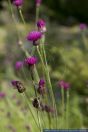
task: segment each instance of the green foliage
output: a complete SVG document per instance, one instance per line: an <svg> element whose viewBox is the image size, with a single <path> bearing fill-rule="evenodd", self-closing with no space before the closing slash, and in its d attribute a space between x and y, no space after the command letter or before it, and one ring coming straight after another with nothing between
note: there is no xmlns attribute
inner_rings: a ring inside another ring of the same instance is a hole
<svg viewBox="0 0 88 132"><path fill-rule="evenodd" d="M54 0L56 1L52 0L46 0L42 1L43 5L42 6L44 10L45 8L44 12L41 8L42 12L41 14L43 15L43 11L46 15L44 16L47 16L51 18L54 18L55 21L55 18L58 22L58 19L60 23L64 24L68 24L77 22L77 20L79 21L83 21L88 22L88 16L87 14L88 10L87 6L88 4L88 0L75 0L77 1L73 0ZM26 19L28 22L31 18L32 21L34 18L35 11L34 9L35 5L33 0L29 0L31 1L24 1L24 6L23 11ZM5 8L4 7L6 0L2 1L2 0L0 2L0 8L1 10ZM30 12L30 16L29 14Z"/></svg>

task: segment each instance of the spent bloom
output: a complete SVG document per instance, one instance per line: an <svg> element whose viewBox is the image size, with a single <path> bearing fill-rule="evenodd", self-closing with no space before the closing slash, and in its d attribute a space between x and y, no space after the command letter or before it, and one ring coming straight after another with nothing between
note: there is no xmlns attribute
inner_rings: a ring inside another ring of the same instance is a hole
<svg viewBox="0 0 88 132"><path fill-rule="evenodd" d="M42 35L42 33L38 31L33 31L29 33L27 37L28 42L29 41L32 41L34 44L37 40L41 39Z"/></svg>
<svg viewBox="0 0 88 132"><path fill-rule="evenodd" d="M18 70L22 68L23 66L23 62L21 61L17 61L15 65L16 70Z"/></svg>
<svg viewBox="0 0 88 132"><path fill-rule="evenodd" d="M38 98L34 98L33 102L32 103L34 107L38 109L40 106L40 102Z"/></svg>
<svg viewBox="0 0 88 132"><path fill-rule="evenodd" d="M81 30L85 30L87 27L88 26L84 23L82 23L79 25L80 29Z"/></svg>
<svg viewBox="0 0 88 132"><path fill-rule="evenodd" d="M23 4L23 0L13 0L13 4L18 7L22 5Z"/></svg>
<svg viewBox="0 0 88 132"><path fill-rule="evenodd" d="M44 111L45 110L45 106L40 100L40 98L34 98L32 102L33 107L40 110Z"/></svg>
<svg viewBox="0 0 88 132"><path fill-rule="evenodd" d="M40 19L37 23L38 30L42 32L46 32L46 22L44 20Z"/></svg>
<svg viewBox="0 0 88 132"><path fill-rule="evenodd" d="M70 84L69 83L64 81L65 80L60 80L62 81L59 81L58 85L60 85L58 86L67 90L69 87L70 89Z"/></svg>
<svg viewBox="0 0 88 132"><path fill-rule="evenodd" d="M16 80L14 80L11 82L13 86L17 89L19 93L23 93L26 89L25 88L21 82Z"/></svg>
<svg viewBox="0 0 88 132"><path fill-rule="evenodd" d="M36 4L36 6L40 6L40 5L42 1L43 0L35 0Z"/></svg>
<svg viewBox="0 0 88 132"><path fill-rule="evenodd" d="M32 56L33 57L29 57L25 59L24 63L29 66L32 66L37 63L37 58Z"/></svg>

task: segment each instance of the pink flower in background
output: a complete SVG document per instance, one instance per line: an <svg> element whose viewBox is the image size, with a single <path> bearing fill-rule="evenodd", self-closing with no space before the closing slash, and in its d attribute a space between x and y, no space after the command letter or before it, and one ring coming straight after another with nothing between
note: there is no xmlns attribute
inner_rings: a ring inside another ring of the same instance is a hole
<svg viewBox="0 0 88 132"><path fill-rule="evenodd" d="M43 0L35 0L36 2L36 6L40 6L40 5L42 1Z"/></svg>
<svg viewBox="0 0 88 132"><path fill-rule="evenodd" d="M66 90L70 88L70 84L69 83L64 81L65 80L61 80L60 82L59 80L58 86L65 89Z"/></svg>
<svg viewBox="0 0 88 132"><path fill-rule="evenodd" d="M29 65L27 66L32 66L37 63L37 58L35 57L29 57L25 59L25 64Z"/></svg>
<svg viewBox="0 0 88 132"><path fill-rule="evenodd" d="M13 4L18 7L22 5L23 4L23 0L13 0Z"/></svg>
<svg viewBox="0 0 88 132"><path fill-rule="evenodd" d="M84 30L87 29L87 25L85 23L81 23L80 26L80 30Z"/></svg>
<svg viewBox="0 0 88 132"><path fill-rule="evenodd" d="M0 92L0 99L4 98L6 95L4 92Z"/></svg>
<svg viewBox="0 0 88 132"><path fill-rule="evenodd" d="M16 70L18 70L22 68L23 66L23 62L21 61L17 61L15 65Z"/></svg>

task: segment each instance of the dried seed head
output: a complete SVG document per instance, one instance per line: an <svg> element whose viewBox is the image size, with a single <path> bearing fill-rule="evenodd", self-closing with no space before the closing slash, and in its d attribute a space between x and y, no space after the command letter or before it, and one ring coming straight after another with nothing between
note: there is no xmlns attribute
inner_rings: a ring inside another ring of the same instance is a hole
<svg viewBox="0 0 88 132"><path fill-rule="evenodd" d="M22 93L26 90L22 83L19 81L12 81L12 85L17 89L19 93Z"/></svg>
<svg viewBox="0 0 88 132"><path fill-rule="evenodd" d="M37 98L35 98L32 103L34 107L38 109L40 106L40 100Z"/></svg>

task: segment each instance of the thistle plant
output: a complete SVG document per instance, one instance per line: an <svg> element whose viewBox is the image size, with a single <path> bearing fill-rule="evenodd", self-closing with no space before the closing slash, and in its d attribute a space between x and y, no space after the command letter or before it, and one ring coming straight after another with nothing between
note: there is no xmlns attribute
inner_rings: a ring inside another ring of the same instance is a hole
<svg viewBox="0 0 88 132"><path fill-rule="evenodd" d="M25 27L26 23L24 19L24 17L22 13L22 6L24 6L24 0L13 0L12 4L10 1L11 0L8 0L13 19L17 33L18 37L17 43L19 44L19 48L23 51L25 55L25 59L19 61L18 59L15 65L15 67L16 71L20 73L21 71L21 69L29 82L31 79L33 89L34 91L32 96L30 97L29 98L28 94L30 95L28 88L30 87L25 86L24 80L22 78L18 78L11 81L12 86L14 87L14 91L17 90L15 91L19 92L26 101L30 112L37 127L40 132L42 132L44 128L50 129L54 129L65 128L69 129L70 128L69 123L69 117L70 113L69 109L70 105L69 100L69 91L70 85L69 83L64 81L65 80L59 81L58 86L59 87L61 88L61 107L62 107L61 111L61 115L59 115L58 107L56 97L55 99L55 94L53 91L54 88L52 86L47 60L45 45L45 39L47 30L46 28L46 24L45 20L41 19L39 15L40 9L42 2L41 0L35 0L36 10L35 22L35 26L33 31L29 32L25 35L25 40L22 39L21 34L18 29L17 26L17 22L15 18L13 7L14 6L15 6ZM25 47L23 41L27 41L31 43L29 44L32 45L32 50L34 50L33 54L32 52L29 53ZM41 67L42 75L40 75L38 69L37 65L40 61ZM26 74L25 69L27 69L28 73L28 75L25 75ZM61 120L62 123L60 127L59 125ZM34 114L34 111L31 109L33 109L35 110L35 113ZM35 52L37 52L37 57L35 53ZM66 93L66 97L65 99L65 95ZM36 113L36 116L35 118L35 114ZM29 74L29 78L28 76Z"/></svg>

